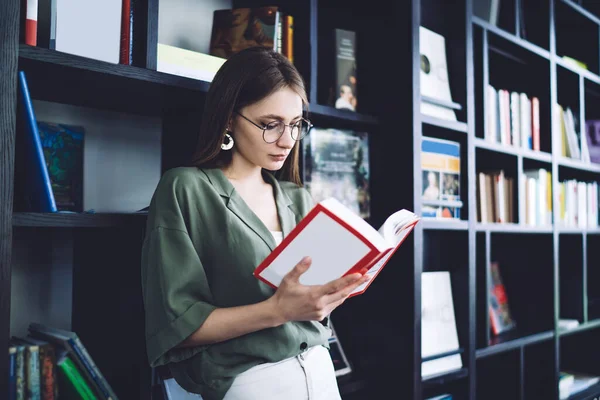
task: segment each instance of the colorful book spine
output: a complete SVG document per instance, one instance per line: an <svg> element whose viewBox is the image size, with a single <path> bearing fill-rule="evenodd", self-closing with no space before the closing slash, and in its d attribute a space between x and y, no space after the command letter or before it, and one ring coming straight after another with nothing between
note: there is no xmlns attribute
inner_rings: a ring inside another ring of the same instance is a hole
<svg viewBox="0 0 600 400"><path fill-rule="evenodd" d="M90 387L69 356L66 356L57 362L57 366L59 371L60 382L61 386L65 388L65 391L68 397L72 399L91 400L98 400Z"/></svg>
<svg viewBox="0 0 600 400"><path fill-rule="evenodd" d="M9 370L8 393L8 400L16 400L16 346L9 346Z"/></svg>

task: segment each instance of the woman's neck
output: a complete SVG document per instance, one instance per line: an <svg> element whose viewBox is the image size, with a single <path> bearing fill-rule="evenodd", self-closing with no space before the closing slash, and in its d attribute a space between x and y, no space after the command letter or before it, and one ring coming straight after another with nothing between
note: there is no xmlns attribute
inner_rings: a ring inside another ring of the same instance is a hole
<svg viewBox="0 0 600 400"><path fill-rule="evenodd" d="M236 166L233 161L229 166L223 168L222 170L225 175L235 187L242 187L248 189L253 187L256 188L265 185L265 182L262 175L262 168L255 166L250 168L246 167Z"/></svg>

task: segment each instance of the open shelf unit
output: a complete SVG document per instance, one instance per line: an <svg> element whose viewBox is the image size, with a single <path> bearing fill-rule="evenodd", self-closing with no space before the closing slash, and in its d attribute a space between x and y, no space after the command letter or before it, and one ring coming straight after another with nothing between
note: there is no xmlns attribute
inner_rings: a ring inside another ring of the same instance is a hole
<svg viewBox="0 0 600 400"><path fill-rule="evenodd" d="M369 131L370 139L372 224L379 227L388 215L402 207L422 213L423 176L421 169L421 146L424 136L460 143L462 206L460 220L423 219L366 294L347 301L333 313L337 334L355 371L339 381L343 399L397 398L419 400L448 392L456 399L558 399L559 372L565 369L600 374L597 366L600 344L594 339L600 331L600 227L567 226L560 221L561 181L600 182L600 166L562 156L556 104L572 109L578 133L585 134L585 119L600 119L600 5L589 0L503 0L497 23L471 12L477 0L426 0L358 2L353 6L342 0L304 0L296 2L271 1L294 15L297 38L294 45L296 64L304 78L309 96L309 117L315 125ZM121 398L150 398L151 372L145 357L139 259L145 224L144 212L115 212L48 214L22 210L18 198L19 175L15 169L19 131L17 71L26 71L32 97L38 102L67 105L155 121L160 134L160 149L155 166L161 173L182 163L190 155L210 82L156 71L156 52L159 0L140 0L134 66L114 64L24 44L20 38L23 10L19 0L5 0L0 6L0 150L0 348L6 348L10 335L20 334L29 316L66 325L78 333ZM421 333L422 273L437 271L450 271L462 368L422 379ZM420 112L420 25L445 36L454 120L445 120ZM488 86L539 100L539 146L503 143L489 137L491 105ZM334 108L331 103L332 36L334 28L356 30L360 105L357 113ZM512 205L503 222L483 221L480 216L479 174L502 170L514 185L506 198ZM517 328L499 335L492 334L489 314L491 266L498 261ZM525 172L543 170L551 174L551 189L544 221L529 218ZM60 275L69 299L54 312L45 312L42 296L29 302L25 283L42 283ZM0 398L6 392L8 371L6 363L0 363ZM599 384L571 398L586 399L600 394ZM262 0L232 1L232 7L264 5ZM578 326L565 330L559 327L559 319L577 319ZM562 57L574 57L587 64L587 70Z"/></svg>

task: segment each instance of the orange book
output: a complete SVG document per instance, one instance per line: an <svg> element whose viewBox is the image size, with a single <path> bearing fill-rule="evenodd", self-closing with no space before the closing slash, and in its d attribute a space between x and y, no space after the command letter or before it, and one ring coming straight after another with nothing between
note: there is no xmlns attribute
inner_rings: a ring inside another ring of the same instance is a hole
<svg viewBox="0 0 600 400"><path fill-rule="evenodd" d="M405 209L396 212L389 216L378 231L358 215L334 198L328 198L316 204L313 208L254 271L255 277L276 289L286 274L307 255L313 260L311 266L300 278L300 283L307 285L322 285L341 277L358 272L371 275L371 280L352 291L350 297L364 293L393 255L413 229L420 219L417 215Z"/></svg>

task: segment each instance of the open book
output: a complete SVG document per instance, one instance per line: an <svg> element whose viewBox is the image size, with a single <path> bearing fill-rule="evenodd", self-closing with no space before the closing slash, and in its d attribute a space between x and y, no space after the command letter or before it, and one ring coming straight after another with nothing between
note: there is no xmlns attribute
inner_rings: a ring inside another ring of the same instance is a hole
<svg viewBox="0 0 600 400"><path fill-rule="evenodd" d="M329 198L316 204L313 208L254 271L256 277L274 288L278 287L284 276L305 256L310 256L312 260L311 266L300 278L300 283L307 285L321 285L346 275L357 272L366 273L372 276L370 280L353 291L351 297L363 293L413 229L419 219L413 212L404 209L396 212L389 216L377 231L363 219L334 198Z"/></svg>

